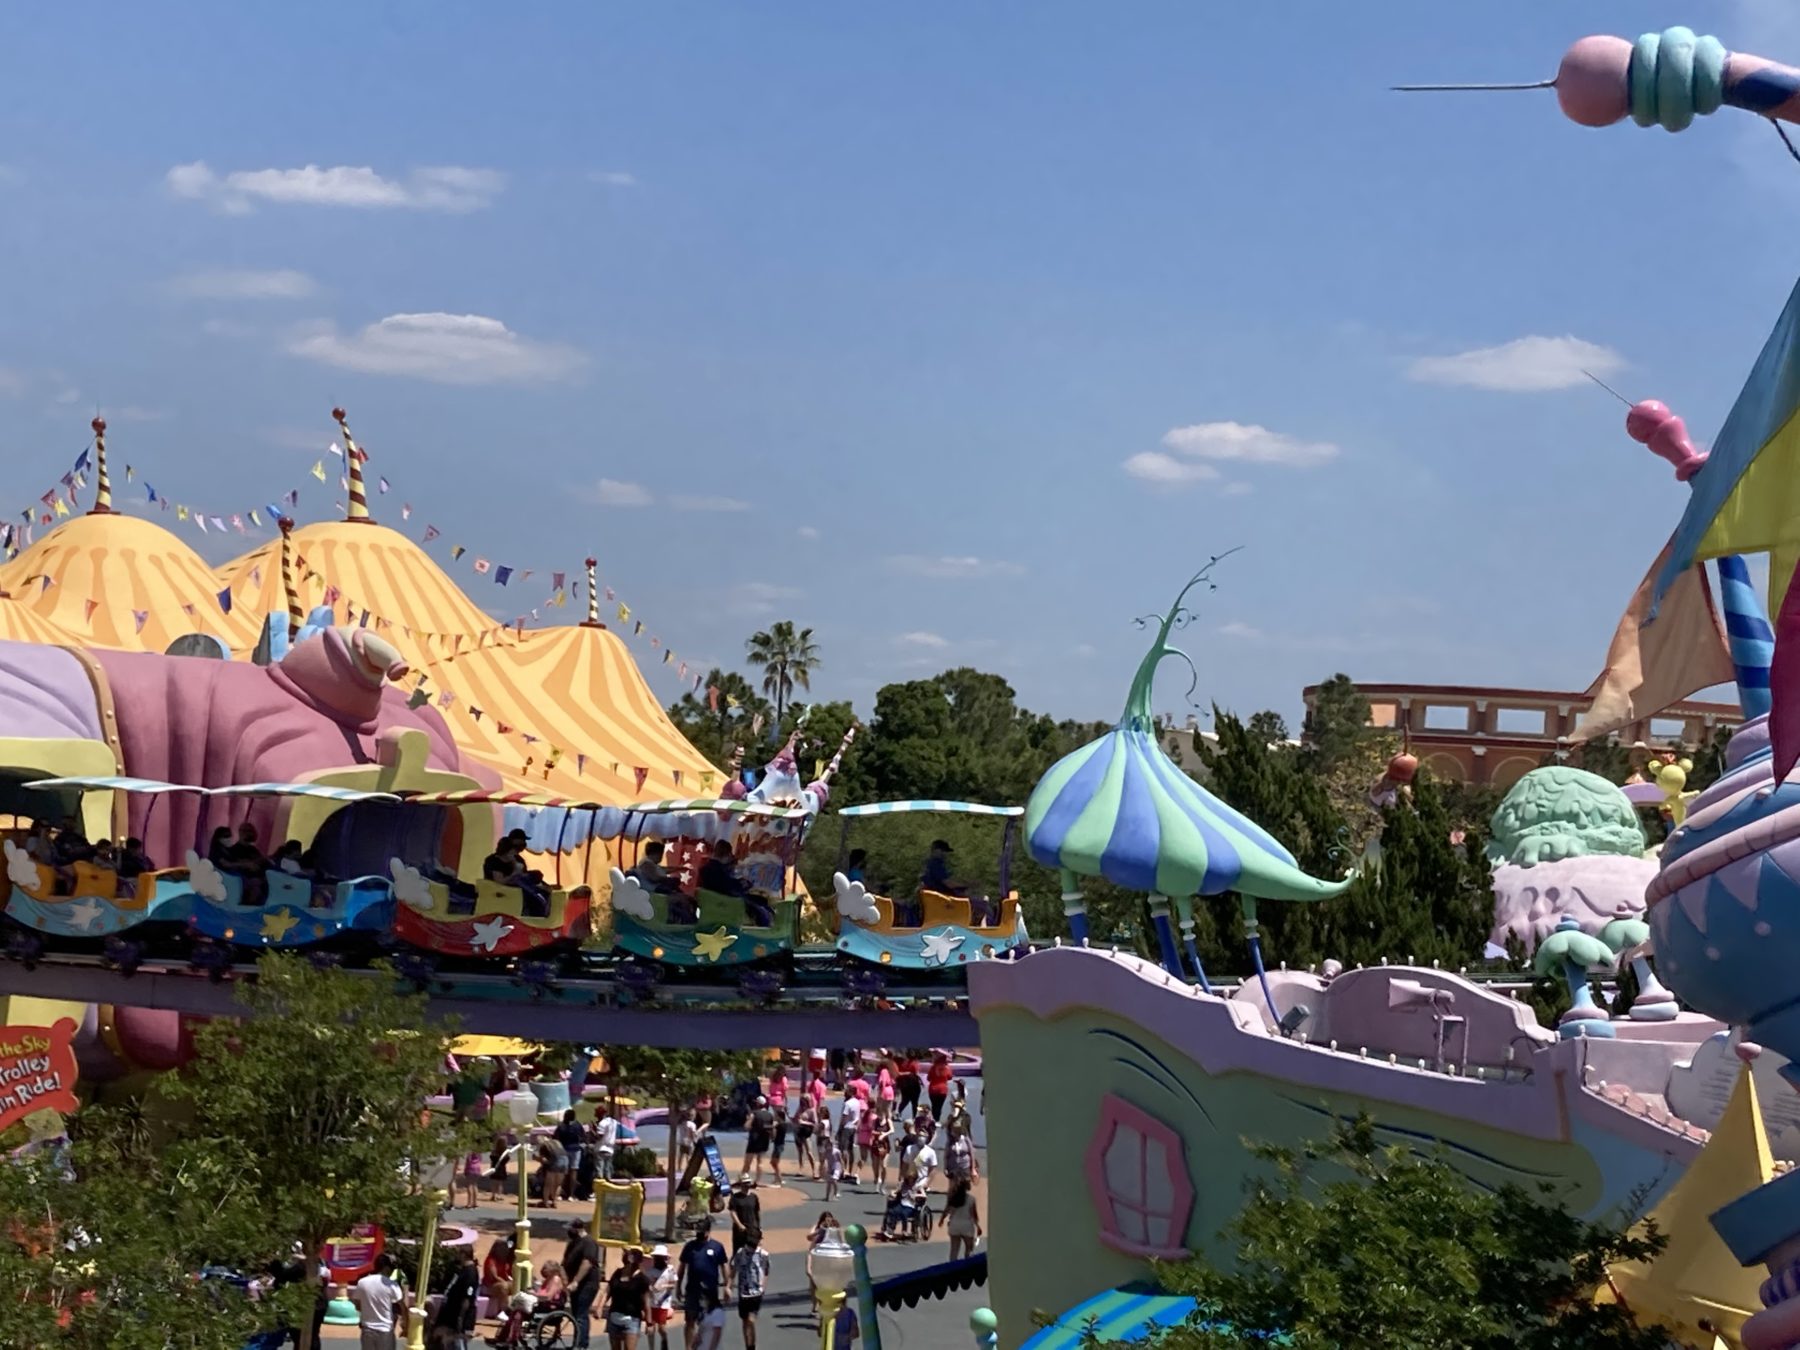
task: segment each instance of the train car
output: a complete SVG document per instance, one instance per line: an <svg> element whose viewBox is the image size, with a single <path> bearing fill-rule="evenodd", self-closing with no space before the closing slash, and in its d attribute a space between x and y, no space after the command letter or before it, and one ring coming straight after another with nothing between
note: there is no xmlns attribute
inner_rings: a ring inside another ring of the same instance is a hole
<svg viewBox="0 0 1800 1350"><path fill-rule="evenodd" d="M554 881L523 886L461 877L436 865L435 860L394 857L389 862L393 893L392 932L397 941L428 955L426 964L446 957L458 963L516 958L554 959L573 956L592 934L592 890L587 884L562 888L559 874ZM413 794L403 800L408 812L431 808L492 812L503 806L564 804L560 798L479 789ZM401 963L416 971L425 965L416 961Z"/></svg>
<svg viewBox="0 0 1800 1350"><path fill-rule="evenodd" d="M839 812L843 822L838 863L833 879L838 919L837 949L843 957L887 971L902 971L915 978L957 972L970 962L1004 957L1027 948L1029 940L1016 891L1010 888L1011 857L1023 808L941 800L909 800L856 805ZM873 816L922 813L1000 817L1005 821L998 871L998 897L992 898L921 887L911 899L871 892L866 881L846 874L848 840L854 822Z"/></svg>
<svg viewBox="0 0 1800 1350"><path fill-rule="evenodd" d="M113 869L81 861L59 870L33 861L16 840L5 841L8 889L5 910L8 918L34 933L61 939L105 939L127 934L146 941L162 934L180 934L201 945L220 944L252 950L315 945L347 935L362 935L370 944L390 926L393 910L391 884L381 876L340 879L293 874L271 866L253 875L216 867L192 849L186 850L185 865L143 873L134 880L122 880ZM126 792L157 798L172 792L218 798L306 798L343 804L399 802L395 795L308 783L264 783L208 788L119 776L38 780L27 786L49 793Z"/></svg>
<svg viewBox="0 0 1800 1350"><path fill-rule="evenodd" d="M629 959L698 973L764 964L778 966L798 945L802 896L795 871L809 810L738 799L711 798L662 802L625 808L620 830L621 858L633 866L611 869L614 952ZM731 850L727 869L735 874L736 894L706 888L706 859L722 842ZM664 846L660 875L643 857L643 844L653 838Z"/></svg>

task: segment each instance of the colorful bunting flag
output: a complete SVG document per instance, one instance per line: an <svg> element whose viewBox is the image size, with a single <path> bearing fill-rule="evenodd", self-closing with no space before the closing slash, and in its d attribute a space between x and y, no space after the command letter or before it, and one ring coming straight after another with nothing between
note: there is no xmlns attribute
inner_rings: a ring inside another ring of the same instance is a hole
<svg viewBox="0 0 1800 1350"><path fill-rule="evenodd" d="M84 601L84 620L91 620L95 611L99 606L99 601L89 598Z"/></svg>
<svg viewBox="0 0 1800 1350"><path fill-rule="evenodd" d="M513 569L503 565L495 569L494 574L497 584L505 586L511 577ZM478 563L477 571L487 571L485 563Z"/></svg>
<svg viewBox="0 0 1800 1350"><path fill-rule="evenodd" d="M631 611L629 607L622 603L617 606L617 616L618 622L622 625L631 620ZM610 592L608 598L611 599Z"/></svg>
<svg viewBox="0 0 1800 1350"><path fill-rule="evenodd" d="M647 767L638 766L633 769L636 790L641 791L645 784L649 771Z"/></svg>
<svg viewBox="0 0 1800 1350"><path fill-rule="evenodd" d="M552 574L552 583L553 591L560 591L564 589L565 583L565 573L561 571L554 571Z"/></svg>
<svg viewBox="0 0 1800 1350"><path fill-rule="evenodd" d="M134 628L134 632L141 634L149 616L148 610L133 610Z"/></svg>
<svg viewBox="0 0 1800 1350"><path fill-rule="evenodd" d="M423 537L424 541L428 543L438 538L441 532L433 525L428 524Z"/></svg>
<svg viewBox="0 0 1800 1350"><path fill-rule="evenodd" d="M217 599L223 612L229 614L232 609L232 597L230 588L226 587L218 593Z"/></svg>
<svg viewBox="0 0 1800 1350"><path fill-rule="evenodd" d="M388 493L390 489L389 481L384 477L378 477L378 489L379 493L384 494Z"/></svg>
<svg viewBox="0 0 1800 1350"><path fill-rule="evenodd" d="M402 508L402 520L409 520L412 512L412 509L409 503L403 503Z"/></svg>
<svg viewBox="0 0 1800 1350"><path fill-rule="evenodd" d="M324 482L328 479L322 461L315 463L310 472L318 481Z"/></svg>
<svg viewBox="0 0 1800 1350"><path fill-rule="evenodd" d="M452 546L451 555L453 560L459 560L462 555L466 552L466 548L460 545Z"/></svg>

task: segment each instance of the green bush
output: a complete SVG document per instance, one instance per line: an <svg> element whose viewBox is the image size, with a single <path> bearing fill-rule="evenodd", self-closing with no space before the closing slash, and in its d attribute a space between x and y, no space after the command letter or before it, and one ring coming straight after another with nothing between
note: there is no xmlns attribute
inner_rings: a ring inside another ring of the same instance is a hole
<svg viewBox="0 0 1800 1350"><path fill-rule="evenodd" d="M614 1179L634 1179L654 1177L658 1174L658 1159L654 1150L640 1146L628 1146L617 1150L614 1162Z"/></svg>

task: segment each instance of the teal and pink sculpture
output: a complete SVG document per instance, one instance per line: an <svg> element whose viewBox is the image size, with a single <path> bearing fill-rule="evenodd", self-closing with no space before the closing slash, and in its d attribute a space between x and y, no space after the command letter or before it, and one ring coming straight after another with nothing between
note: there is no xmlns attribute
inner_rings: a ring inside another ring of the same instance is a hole
<svg viewBox="0 0 1800 1350"><path fill-rule="evenodd" d="M1136 672L1122 718L1112 731L1056 762L1035 787L1025 808L1026 843L1033 859L1061 870L1065 911L1077 943L1089 938L1080 877L1100 876L1126 888L1149 892L1163 963L1171 973L1186 976L1170 922L1171 901L1178 910L1186 954L1203 986L1207 983L1194 940L1193 897L1238 892L1255 961L1261 967L1255 900L1317 901L1338 896L1351 881L1324 882L1303 872L1290 852L1262 828L1222 802L1183 772L1158 745L1151 692L1158 665L1171 657L1193 664L1169 639L1172 630L1191 620L1187 595L1208 580L1216 557L1184 587L1171 609L1157 621L1156 638Z"/></svg>

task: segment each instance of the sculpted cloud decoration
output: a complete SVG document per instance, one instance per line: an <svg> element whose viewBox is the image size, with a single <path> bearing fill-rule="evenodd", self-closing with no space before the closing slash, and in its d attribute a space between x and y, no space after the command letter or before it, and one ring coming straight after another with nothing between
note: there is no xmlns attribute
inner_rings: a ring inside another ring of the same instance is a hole
<svg viewBox="0 0 1800 1350"><path fill-rule="evenodd" d="M654 917L654 908L649 892L636 877L628 876L615 866L609 872L611 887L611 906L615 913L622 913L642 921L651 921Z"/></svg>
<svg viewBox="0 0 1800 1350"><path fill-rule="evenodd" d="M7 877L13 886L21 889L34 891L38 888L40 880L35 864L26 852L11 840L5 840L4 845Z"/></svg>
<svg viewBox="0 0 1800 1350"><path fill-rule="evenodd" d="M851 882L841 871L833 874L833 883L839 915L863 924L873 924L879 921L880 911L861 881Z"/></svg>

